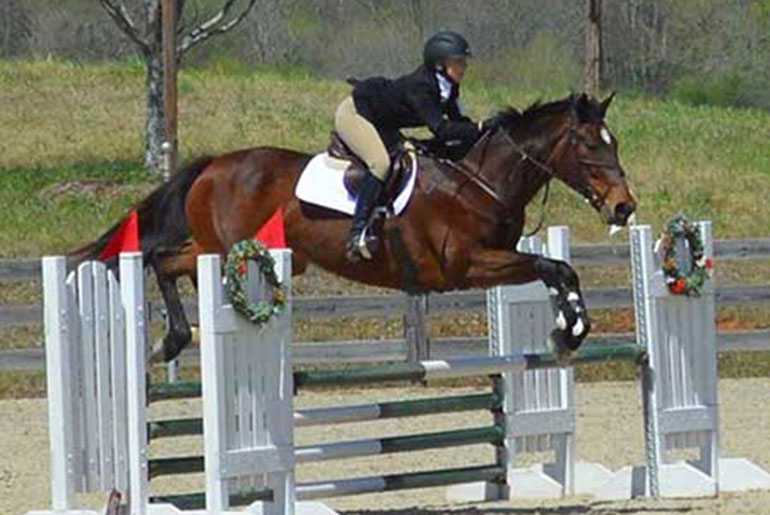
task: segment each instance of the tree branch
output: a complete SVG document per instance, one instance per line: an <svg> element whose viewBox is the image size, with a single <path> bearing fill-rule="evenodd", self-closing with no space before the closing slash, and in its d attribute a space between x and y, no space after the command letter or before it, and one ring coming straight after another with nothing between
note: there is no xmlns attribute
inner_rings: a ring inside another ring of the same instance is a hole
<svg viewBox="0 0 770 515"><path fill-rule="evenodd" d="M183 37L181 44L178 50L180 56L194 46L206 40L215 35L226 33L239 24L246 16L256 3L256 0L249 0L248 4L239 15L232 19L228 22L224 22L237 0L227 0L220 12L191 31L187 36Z"/></svg>
<svg viewBox="0 0 770 515"><path fill-rule="evenodd" d="M185 32L187 27L187 23L186 23L183 15L185 10L186 4L186 0L177 0L176 3L177 23L176 32L176 36L179 36ZM193 4L193 7L196 8L198 4Z"/></svg>
<svg viewBox="0 0 770 515"><path fill-rule="evenodd" d="M149 52L149 44L146 40L142 38L136 26L130 17L124 5L121 0L99 0L101 4L108 14L118 26L134 43L138 45L143 52Z"/></svg>

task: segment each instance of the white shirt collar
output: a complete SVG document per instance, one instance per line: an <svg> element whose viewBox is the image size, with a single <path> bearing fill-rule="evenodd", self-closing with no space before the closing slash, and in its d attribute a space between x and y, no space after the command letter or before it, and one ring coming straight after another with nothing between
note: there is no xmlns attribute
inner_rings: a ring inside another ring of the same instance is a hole
<svg viewBox="0 0 770 515"><path fill-rule="evenodd" d="M452 82L446 77L440 73L436 73L437 78L440 92L441 101L443 102L449 99L451 95L452 89Z"/></svg>

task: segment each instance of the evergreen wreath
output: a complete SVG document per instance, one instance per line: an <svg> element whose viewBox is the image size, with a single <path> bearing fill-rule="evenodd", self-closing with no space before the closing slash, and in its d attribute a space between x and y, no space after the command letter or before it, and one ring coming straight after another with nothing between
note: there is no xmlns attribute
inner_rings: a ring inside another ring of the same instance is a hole
<svg viewBox="0 0 770 515"><path fill-rule="evenodd" d="M228 254L224 268L226 280L225 289L234 309L255 324L262 325L269 321L273 316L281 312L286 302L286 296L282 285L275 272L275 262L265 245L254 239L244 239L234 244ZM262 301L256 303L251 300L246 290L247 278L247 264L249 260L255 261L262 275L273 290L273 297L272 302Z"/></svg>
<svg viewBox="0 0 770 515"><path fill-rule="evenodd" d="M670 293L677 295L697 296L701 294L706 281L711 278L713 265L711 258L705 258L704 250L700 232L696 226L687 220L684 214L681 213L668 222L664 231L659 241L662 260L662 268L666 284ZM678 265L677 247L676 242L683 238L688 243L691 263L690 271L687 275L683 274Z"/></svg>

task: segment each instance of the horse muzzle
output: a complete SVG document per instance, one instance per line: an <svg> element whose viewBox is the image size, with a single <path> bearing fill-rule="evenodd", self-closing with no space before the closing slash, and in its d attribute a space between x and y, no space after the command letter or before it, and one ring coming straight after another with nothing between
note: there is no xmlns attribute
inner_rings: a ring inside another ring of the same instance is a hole
<svg viewBox="0 0 770 515"><path fill-rule="evenodd" d="M615 203L614 208L605 202L599 210L601 216L607 225L626 226L631 216L636 211L636 203L632 198L627 201Z"/></svg>

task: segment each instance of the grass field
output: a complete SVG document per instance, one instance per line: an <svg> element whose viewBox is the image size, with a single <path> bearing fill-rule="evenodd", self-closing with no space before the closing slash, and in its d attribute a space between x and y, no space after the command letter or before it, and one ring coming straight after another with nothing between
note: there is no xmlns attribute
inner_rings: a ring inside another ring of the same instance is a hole
<svg viewBox="0 0 770 515"><path fill-rule="evenodd" d="M151 187L140 168L143 150L144 78L142 66L132 63L84 65L52 61L0 63L0 201L5 209L0 233L0 257L39 255L45 252L66 250L99 234ZM680 209L694 218L712 218L717 237L761 236L767 234L770 205L764 200L770 185L770 157L766 139L770 115L762 111L689 106L619 93L607 120L620 142L621 159L640 202L638 220L657 226ZM274 145L312 152L325 148L334 108L349 90L343 81L316 78L298 71L249 71L227 63L205 70L184 70L179 77L179 137L183 159L261 145ZM566 91L521 91L515 88L489 87L474 82L472 68L463 98L470 114L480 119L507 105L525 107L537 99L550 100L566 96ZM547 223L572 223L578 241L599 241L607 235L597 216L561 185L549 203ZM72 185L72 181L91 181Z"/></svg>
<svg viewBox="0 0 770 515"><path fill-rule="evenodd" d="M70 250L98 236L127 211L128 207L157 185L142 170L145 78L140 63L78 64L54 61L0 61L0 232L0 258L35 256ZM712 219L716 238L765 237L770 233L770 204L765 200L770 190L770 153L767 141L770 114L762 111L690 106L620 92L609 111L608 124L620 142L620 156L639 201L638 223L650 223L657 232L665 221L681 209L694 219ZM298 70L249 70L227 61L206 69L182 70L179 79L179 140L183 160L203 154L219 154L247 147L270 145L315 152L325 148L335 106L350 90L343 81L319 78ZM474 79L472 67L462 93L465 106L474 119L483 118L508 105L523 108L537 100L554 100L566 96L569 91L524 91L516 87L487 86ZM559 184L554 190L547 210L546 225L569 223L575 242L608 241L606 228L578 197ZM314 274L295 282L301 294L335 294L367 290L320 274ZM728 265L718 270L718 280L733 283L767 282L766 262L747 265ZM767 327L768 309L760 307L750 310L720 309L720 322ZM0 301L5 304L37 302L40 284L0 284ZM628 270L582 270L584 283L590 286L626 283ZM1 348L40 345L40 331L19 329L0 333ZM435 322L434 333L448 335L472 328L484 331L485 321L473 317ZM400 324L381 321L356 323L355 337L398 335ZM324 339L326 334L345 334L344 323L330 327L300 328L300 339ZM620 317L598 313L597 326L611 330ZM750 359L737 369L756 368ZM539 207L531 207L532 219L539 217Z"/></svg>

